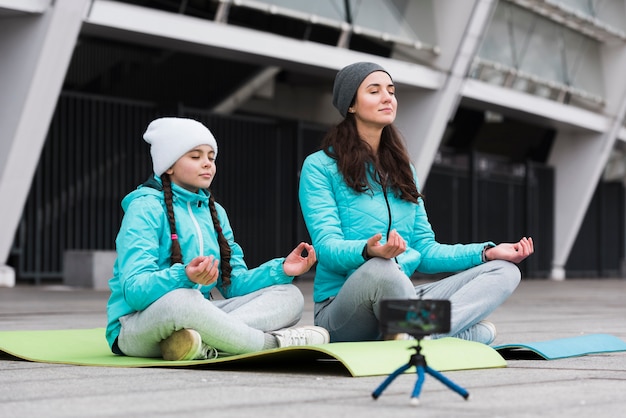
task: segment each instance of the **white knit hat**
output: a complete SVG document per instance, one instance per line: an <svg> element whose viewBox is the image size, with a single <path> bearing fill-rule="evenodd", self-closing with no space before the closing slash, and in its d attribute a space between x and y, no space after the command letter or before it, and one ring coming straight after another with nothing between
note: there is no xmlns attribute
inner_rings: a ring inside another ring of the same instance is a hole
<svg viewBox="0 0 626 418"><path fill-rule="evenodd" d="M171 117L165 117L154 120L149 124L143 137L146 142L151 145L150 152L152 157L154 173L159 176L169 169L180 157L194 148L200 145L208 145L212 147L217 157L218 149L216 140L208 128L198 121L191 119Z"/></svg>

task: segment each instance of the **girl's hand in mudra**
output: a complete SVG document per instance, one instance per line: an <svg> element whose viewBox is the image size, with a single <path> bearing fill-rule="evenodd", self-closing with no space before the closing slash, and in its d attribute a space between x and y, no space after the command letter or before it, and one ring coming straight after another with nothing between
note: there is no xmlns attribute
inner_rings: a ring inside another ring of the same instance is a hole
<svg viewBox="0 0 626 418"><path fill-rule="evenodd" d="M203 285L207 285L216 281L219 275L218 264L218 260L211 256L198 256L191 261L185 268L186 275L192 282Z"/></svg>
<svg viewBox="0 0 626 418"><path fill-rule="evenodd" d="M315 251L312 245L302 242L285 258L283 265L283 269L286 275L291 276L298 276L303 274L310 270L317 260ZM306 251L306 255L302 254Z"/></svg>

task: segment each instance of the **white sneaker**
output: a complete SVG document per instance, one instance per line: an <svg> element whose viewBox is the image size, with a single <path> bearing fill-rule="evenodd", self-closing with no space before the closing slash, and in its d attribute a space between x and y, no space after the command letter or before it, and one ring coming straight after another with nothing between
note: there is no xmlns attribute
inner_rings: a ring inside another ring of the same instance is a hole
<svg viewBox="0 0 626 418"><path fill-rule="evenodd" d="M479 342L488 345L492 343L495 339L497 335L497 331L495 325L491 322L485 320L481 320L466 330L454 336L455 337L467 340Z"/></svg>
<svg viewBox="0 0 626 418"><path fill-rule="evenodd" d="M314 326L302 326L304 327L292 328L288 328L272 332L270 333L275 336L279 347L302 346L324 344L329 343L330 339L328 331L322 327Z"/></svg>
<svg viewBox="0 0 626 418"><path fill-rule="evenodd" d="M209 346L203 343L200 334L196 331L192 329L181 329L173 333L167 338L161 341L160 344L163 360L174 361L206 359L212 359L217 358L218 354L216 349Z"/></svg>

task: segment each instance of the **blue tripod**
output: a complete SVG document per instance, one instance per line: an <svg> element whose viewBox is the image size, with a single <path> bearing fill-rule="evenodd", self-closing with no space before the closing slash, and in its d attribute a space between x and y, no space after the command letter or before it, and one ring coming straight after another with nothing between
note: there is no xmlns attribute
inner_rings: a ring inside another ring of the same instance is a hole
<svg viewBox="0 0 626 418"><path fill-rule="evenodd" d="M415 350L415 354L412 354L408 363L400 367L387 377L371 395L376 400L395 378L413 366L416 368L417 378L411 398L411 405L418 405L420 392L425 379L425 372L434 377L451 389L467 400L469 396L469 392L427 365L425 357L421 353L420 341L418 338L416 347L410 347Z"/></svg>

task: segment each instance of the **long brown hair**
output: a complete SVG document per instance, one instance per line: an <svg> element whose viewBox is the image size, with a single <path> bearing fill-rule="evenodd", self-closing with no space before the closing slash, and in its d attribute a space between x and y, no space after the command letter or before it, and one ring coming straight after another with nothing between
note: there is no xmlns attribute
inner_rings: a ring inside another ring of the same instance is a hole
<svg viewBox="0 0 626 418"><path fill-rule="evenodd" d="M222 285L225 287L229 285L231 276L232 268L230 263L231 255L231 248L221 229L213 195L212 193L209 193L209 208L215 230L217 231L217 237L220 250L220 265L222 276ZM173 197L170 176L165 173L161 175L163 185L164 198L167 210L167 215L172 238L171 253L171 264L182 263L182 254L180 245L177 234L175 218L173 208Z"/></svg>
<svg viewBox="0 0 626 418"><path fill-rule="evenodd" d="M367 173L368 166L375 170L373 177L380 184L391 188L398 197L409 202L417 203L422 194L418 191L411 168L410 158L402 137L397 129L391 124L383 128L377 155L374 154L372 148L359 136L354 115L349 112L345 119L337 125L329 130L323 139L321 147L326 154L337 161L338 168L348 186L360 194L372 189Z"/></svg>

